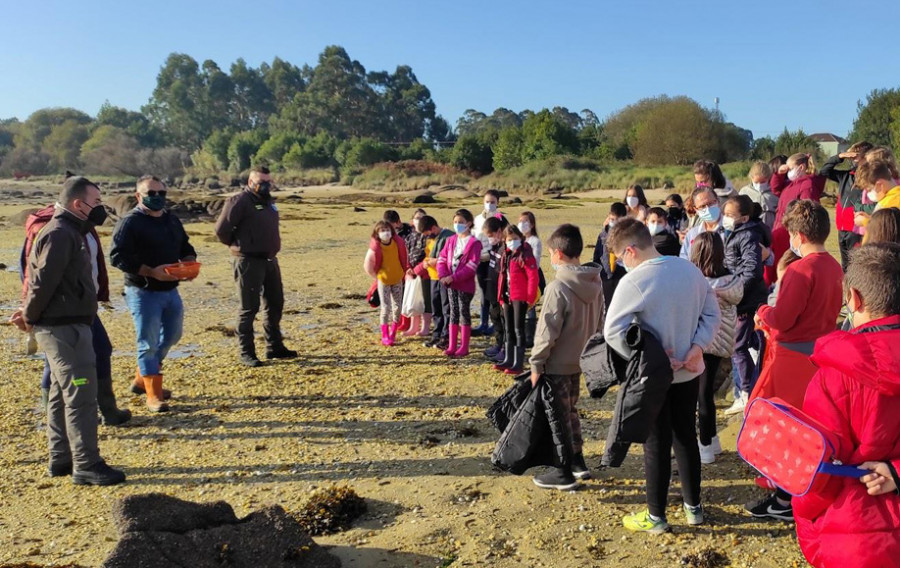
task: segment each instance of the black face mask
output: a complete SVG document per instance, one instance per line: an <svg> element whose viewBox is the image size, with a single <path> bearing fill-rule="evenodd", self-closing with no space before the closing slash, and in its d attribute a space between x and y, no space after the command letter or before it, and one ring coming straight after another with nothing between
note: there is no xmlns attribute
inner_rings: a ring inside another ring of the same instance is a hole
<svg viewBox="0 0 900 568"><path fill-rule="evenodd" d="M271 183L267 181L257 183L257 193L260 197L265 198L269 198L271 195Z"/></svg>
<svg viewBox="0 0 900 568"><path fill-rule="evenodd" d="M668 218L677 219L681 219L683 215L682 209L677 207L672 207L668 208Z"/></svg>
<svg viewBox="0 0 900 568"><path fill-rule="evenodd" d="M92 226L100 226L104 223L108 216L106 209L103 205L98 205L93 207L87 217L86 222Z"/></svg>

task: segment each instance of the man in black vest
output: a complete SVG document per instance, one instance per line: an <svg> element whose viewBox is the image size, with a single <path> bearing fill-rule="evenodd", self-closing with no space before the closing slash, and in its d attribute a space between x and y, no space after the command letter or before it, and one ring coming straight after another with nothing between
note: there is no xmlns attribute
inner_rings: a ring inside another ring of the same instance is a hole
<svg viewBox="0 0 900 568"><path fill-rule="evenodd" d="M279 216L271 195L272 181L268 167L257 167L250 174L247 186L244 190L228 199L216 224L216 233L220 241L229 246L234 257L233 266L235 280L238 287L241 304L237 330L240 346L242 363L250 367L258 367L262 365L256 354L253 330L253 322L260 308L260 297L264 303L264 319L263 326L267 347L266 358L271 359L295 358L298 354L284 346L280 328L284 302L281 274L276 255L280 251Z"/></svg>

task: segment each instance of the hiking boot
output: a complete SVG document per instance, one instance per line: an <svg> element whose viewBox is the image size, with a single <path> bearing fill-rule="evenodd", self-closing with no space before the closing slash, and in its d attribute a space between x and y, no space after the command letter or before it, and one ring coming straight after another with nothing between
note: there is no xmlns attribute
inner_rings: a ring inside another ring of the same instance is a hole
<svg viewBox="0 0 900 568"><path fill-rule="evenodd" d="M785 521L794 521L792 506L790 503L786 505L781 505L774 494L773 494L754 503L747 504L745 508L753 517L760 518L768 518Z"/></svg>
<svg viewBox="0 0 900 568"><path fill-rule="evenodd" d="M592 478L591 473L586 464L583 453L578 453L573 455L572 466L572 473L575 478L579 480L588 480Z"/></svg>
<svg viewBox="0 0 900 568"><path fill-rule="evenodd" d="M291 350L282 345L273 349L267 350L266 355L266 359L290 359L297 358L298 354L297 351Z"/></svg>
<svg viewBox="0 0 900 568"><path fill-rule="evenodd" d="M102 419L102 424L108 426L116 426L124 424L131 420L132 414L130 410L126 409L116 409L115 411L104 414L101 413Z"/></svg>
<svg viewBox="0 0 900 568"><path fill-rule="evenodd" d="M546 473L533 477L533 483L540 488L549 489L554 489L562 491L566 491L575 489L580 485L571 472L558 468L554 468Z"/></svg>
<svg viewBox="0 0 900 568"><path fill-rule="evenodd" d="M723 412L727 416L738 414L742 414L744 411L748 402L748 394L742 392L734 401L731 407L730 407Z"/></svg>
<svg viewBox="0 0 900 568"><path fill-rule="evenodd" d="M48 467L48 473L50 477L57 477L68 476L72 475L73 469L73 465L71 461L63 462L55 463L51 462Z"/></svg>
<svg viewBox="0 0 900 568"><path fill-rule="evenodd" d="M124 473L109 466L102 460L90 468L84 470L74 471L72 475L73 484L78 485L87 485L106 486L118 484L124 482L126 478Z"/></svg>
<svg viewBox="0 0 900 568"><path fill-rule="evenodd" d="M146 392L143 379L140 374L140 370L136 370L135 378L131 386L131 392L135 394L142 395L146 394ZM163 400L167 400L171 399L172 394L170 390L166 389L163 389Z"/></svg>
<svg viewBox="0 0 900 568"><path fill-rule="evenodd" d="M694 526L700 525L704 523L704 513L702 505L698 505L694 507L683 504L683 509L686 521L689 525Z"/></svg>
<svg viewBox="0 0 900 568"><path fill-rule="evenodd" d="M669 531L669 526L665 518L657 519L652 518L647 509L638 513L627 515L623 517L623 524L626 529L636 532L643 532L651 534L662 534Z"/></svg>
<svg viewBox="0 0 900 568"><path fill-rule="evenodd" d="M263 363L253 354L242 354L240 358L240 362L244 365L251 368L255 368L263 366Z"/></svg>

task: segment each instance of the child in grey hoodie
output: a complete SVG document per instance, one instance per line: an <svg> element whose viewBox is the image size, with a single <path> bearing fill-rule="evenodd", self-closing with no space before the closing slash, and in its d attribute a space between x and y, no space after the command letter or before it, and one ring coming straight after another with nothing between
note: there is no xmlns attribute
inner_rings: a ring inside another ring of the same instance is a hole
<svg viewBox="0 0 900 568"><path fill-rule="evenodd" d="M593 263L581 265L580 258L583 248L583 240L578 226L565 224L557 228L546 243L550 251L550 258L557 277L546 285L530 360L532 385L536 385L541 376L552 385L554 394L560 398L561 404L568 416L570 426L572 458L570 466L565 464L533 479L537 487L564 490L576 488L580 479L590 479L590 474L582 453L583 442L580 422L576 408L580 390L580 356L588 340L602 324L603 310L602 288L599 265Z"/></svg>
<svg viewBox="0 0 900 568"><path fill-rule="evenodd" d="M623 220L611 231L608 243L612 252L622 259L628 273L620 282L608 311L603 332L609 346L627 359L633 354L625 339L625 332L634 323L653 334L670 356L673 372L673 380L659 414L653 422L644 449L648 510L624 517L623 524L629 530L656 533L668 532L665 511L671 473L670 453L673 445L681 481L685 516L689 525L703 524L703 512L700 502L700 458L695 424L699 389L698 377L704 370L703 353L713 342L721 317L716 295L698 268L683 258L662 256L656 251L647 227L632 220Z"/></svg>

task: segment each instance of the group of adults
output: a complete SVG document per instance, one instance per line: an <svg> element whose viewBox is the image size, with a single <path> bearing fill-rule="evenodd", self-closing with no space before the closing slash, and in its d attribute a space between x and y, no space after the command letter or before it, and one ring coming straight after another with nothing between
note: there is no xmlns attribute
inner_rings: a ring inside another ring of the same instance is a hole
<svg viewBox="0 0 900 568"><path fill-rule="evenodd" d="M46 406L50 477L70 476L77 485L112 485L125 481L125 473L109 466L100 455L98 444L98 409L104 424L114 426L130 421L131 412L117 407L112 385L111 343L98 314L98 301L109 301L109 281L104 254L95 228L105 222L108 214L98 185L84 176L67 175L57 202L29 217L22 257L23 303L9 320L21 330L34 336L45 357L45 375L41 394ZM172 268L197 261L197 255L179 218L166 209L168 189L160 178L146 174L136 182L136 207L118 221L113 233L110 263L124 273L124 296L136 328L137 366L131 392L146 395L146 407L152 412L168 412L172 392L163 388L163 363L171 348L180 340L183 330L184 308L178 289L180 281L196 278L197 270L186 275ZM295 358L298 353L285 347L280 328L284 299L277 255L280 249L279 218L271 193L272 181L268 168L256 168L250 173L246 187L227 201L216 224L216 236L232 251L234 278L241 298L237 330L242 362L249 367L262 366L255 349L253 324L262 304L267 359Z"/></svg>

